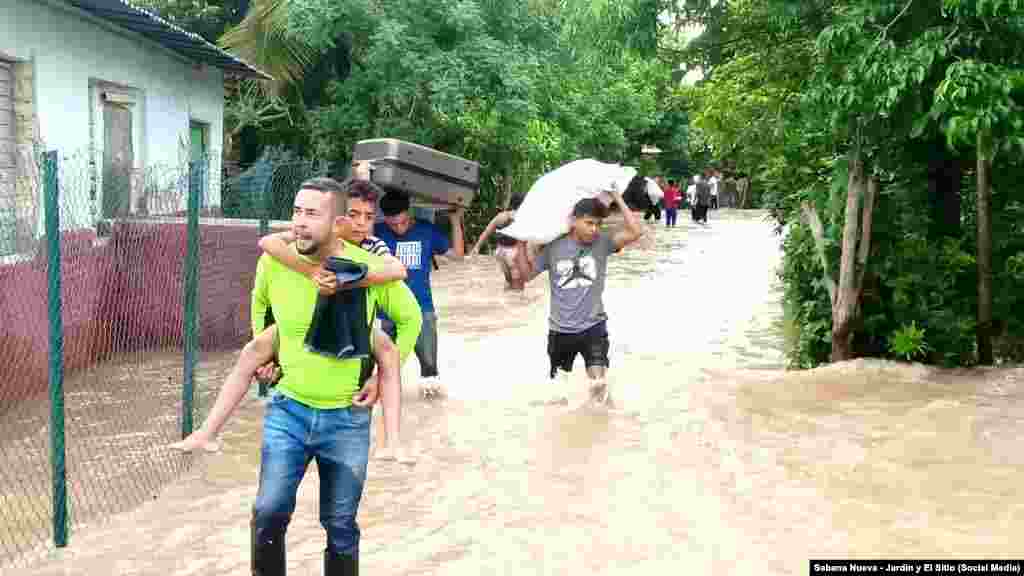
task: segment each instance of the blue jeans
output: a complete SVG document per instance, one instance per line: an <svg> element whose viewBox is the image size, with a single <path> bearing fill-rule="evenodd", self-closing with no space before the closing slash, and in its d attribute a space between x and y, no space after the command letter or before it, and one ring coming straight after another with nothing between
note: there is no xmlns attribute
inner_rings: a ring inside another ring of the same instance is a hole
<svg viewBox="0 0 1024 576"><path fill-rule="evenodd" d="M264 419L259 486L252 519L254 558L274 554L269 548L279 547L282 555L285 533L295 507L297 489L311 460L316 459L320 480L320 521L327 534L327 548L330 552L358 557L360 533L356 519L366 477L370 435L370 410L363 408L317 409L301 404L275 390L267 405Z"/></svg>

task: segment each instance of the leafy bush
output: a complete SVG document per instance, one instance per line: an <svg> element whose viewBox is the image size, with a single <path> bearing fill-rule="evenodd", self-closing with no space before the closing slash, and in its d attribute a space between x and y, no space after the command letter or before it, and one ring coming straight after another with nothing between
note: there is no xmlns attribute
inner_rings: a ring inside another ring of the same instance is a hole
<svg viewBox="0 0 1024 576"><path fill-rule="evenodd" d="M961 191L961 227L956 232L933 225L926 175L909 170L907 179L886 183L875 212L871 254L868 263L858 325L854 329L855 353L859 355L918 360L944 366L968 366L976 362L976 338L977 284L973 173L966 173ZM782 272L786 317L790 324L789 346L790 365L799 368L812 367L828 361L831 349L831 310L810 233L802 223L790 222L790 231L784 243L784 264ZM997 190L1012 190L1016 170L998 176L993 204L993 316L996 320L995 352L1002 360L1017 361L1024 359L1024 260L1024 206ZM828 247L831 251L842 230L826 229ZM829 251L830 262L837 263L838 253Z"/></svg>
<svg viewBox="0 0 1024 576"><path fill-rule="evenodd" d="M889 350L891 354L905 359L908 361L922 357L929 348L925 340L925 330L917 326L916 322L911 322L911 324L902 326L894 332L890 338Z"/></svg>

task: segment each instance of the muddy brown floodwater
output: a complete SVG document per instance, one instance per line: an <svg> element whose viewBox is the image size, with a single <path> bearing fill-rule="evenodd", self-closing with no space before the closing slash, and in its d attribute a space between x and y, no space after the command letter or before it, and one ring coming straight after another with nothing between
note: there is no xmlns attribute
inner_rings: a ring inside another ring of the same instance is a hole
<svg viewBox="0 0 1024 576"><path fill-rule="evenodd" d="M618 410L576 409L548 402L562 387L573 398L583 385L581 364L569 383L548 381L545 351L546 288L541 278L523 295L503 293L497 266L487 257L446 266L434 276L440 316L440 359L448 398L425 403L414 395L415 359L404 370L407 390L403 429L420 459L415 467L373 462L361 510L363 573L392 575L565 574L806 574L808 558L1011 558L1023 555L1024 502L1018 492L1024 461L1024 370L948 371L876 361L857 361L801 373L784 371L779 285L780 241L761 212L713 211L708 228L688 223L672 231L656 228L653 241L613 258L606 295L611 341L611 388ZM77 530L69 548L17 573L28 576L81 575L226 576L248 574L249 515L256 488L262 403L250 397L225 431L223 453L202 456L186 477L163 490L158 499L111 521ZM320 575L324 537L316 516L316 467L310 467L288 535L290 574Z"/></svg>

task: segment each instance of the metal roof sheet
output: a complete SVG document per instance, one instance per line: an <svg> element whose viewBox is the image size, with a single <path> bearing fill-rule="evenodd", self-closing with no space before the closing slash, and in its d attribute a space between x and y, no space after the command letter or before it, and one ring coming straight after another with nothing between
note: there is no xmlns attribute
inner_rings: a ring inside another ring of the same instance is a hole
<svg viewBox="0 0 1024 576"><path fill-rule="evenodd" d="M269 75L193 33L180 28L148 10L136 6L125 0L64 0L67 4L83 10L111 23L142 35L191 60L209 65L245 76L272 79Z"/></svg>

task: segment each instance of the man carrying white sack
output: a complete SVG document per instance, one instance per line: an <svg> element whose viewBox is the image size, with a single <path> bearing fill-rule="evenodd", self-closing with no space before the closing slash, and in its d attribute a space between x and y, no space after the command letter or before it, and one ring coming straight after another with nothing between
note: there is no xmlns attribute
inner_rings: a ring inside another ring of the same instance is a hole
<svg viewBox="0 0 1024 576"><path fill-rule="evenodd" d="M546 270L549 274L551 300L547 349L551 365L550 377L555 378L558 370L570 373L577 353L583 356L590 383L591 399L598 403L608 403L607 370L610 364L608 354L610 348L603 299L608 257L642 237L644 230L639 218L626 204L617 190L613 190L610 197L623 215L626 227L613 233L601 230L601 226L608 209L599 199L591 198L578 201L571 212L569 232L546 245L535 258L528 249L519 251L516 262L521 277L528 283Z"/></svg>
<svg viewBox="0 0 1024 576"><path fill-rule="evenodd" d="M507 248L502 250L502 260L511 265L511 269L504 271L511 287L521 291L525 286L522 278L518 276L518 268L514 263L519 253L525 250L535 251L569 232L570 216L574 207L580 200L600 197L606 206L612 201L607 191L613 188L624 191L636 175L636 168L607 163L592 159L578 159L563 165L545 174L535 181L516 209L514 218L504 218L501 224L501 236L507 240ZM634 206L633 210L644 210L645 206Z"/></svg>

